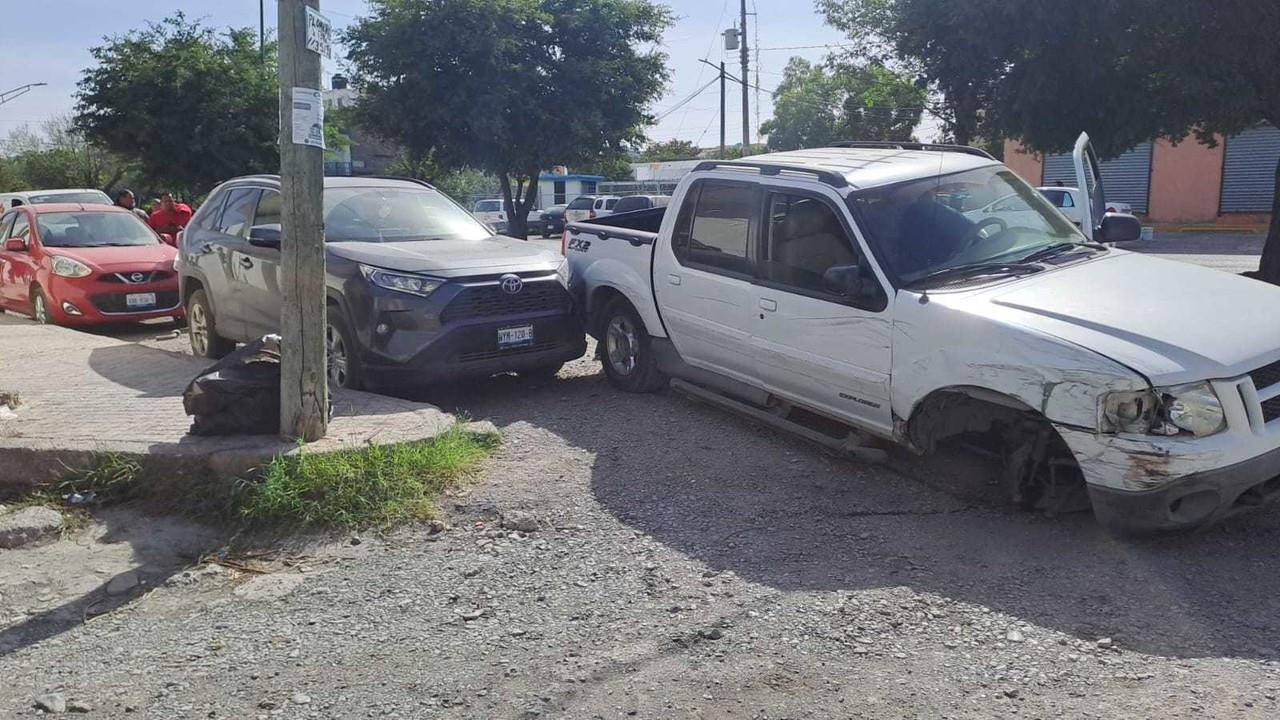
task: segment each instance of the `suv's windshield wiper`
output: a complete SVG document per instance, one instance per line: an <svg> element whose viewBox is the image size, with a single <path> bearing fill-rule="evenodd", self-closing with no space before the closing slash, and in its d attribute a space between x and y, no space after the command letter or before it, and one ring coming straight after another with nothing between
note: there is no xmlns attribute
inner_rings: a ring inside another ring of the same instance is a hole
<svg viewBox="0 0 1280 720"><path fill-rule="evenodd" d="M1085 243L1065 242L1051 244L1042 248L1022 258L1017 262L1026 263L1031 263L1040 262L1074 250L1083 249L1095 250L1100 248Z"/></svg>
<svg viewBox="0 0 1280 720"><path fill-rule="evenodd" d="M1020 262L1012 263L975 263L945 268L930 273L909 283L906 287L915 287L935 281L955 278L976 277L987 275L1006 275L1033 274L1043 270L1041 266Z"/></svg>

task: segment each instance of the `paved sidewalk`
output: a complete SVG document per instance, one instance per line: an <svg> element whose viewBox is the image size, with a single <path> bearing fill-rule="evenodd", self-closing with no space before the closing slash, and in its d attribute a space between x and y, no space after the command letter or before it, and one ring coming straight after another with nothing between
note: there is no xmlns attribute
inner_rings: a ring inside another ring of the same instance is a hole
<svg viewBox="0 0 1280 720"><path fill-rule="evenodd" d="M189 381L212 362L184 354L155 349L132 342L57 327L37 325L26 319L0 313L0 390L19 392L22 402L14 418L0 420L0 498L14 485L30 484L68 453L123 452L191 459L219 470L236 471L249 468L276 454L293 450L296 446L272 436L196 437L186 435L192 419L184 413L181 394ZM378 443L400 442L431 437L451 425L454 418L433 406L368 393L340 392L334 396L334 415L326 439L307 446L308 451L319 452ZM39 462L41 452L50 456Z"/></svg>

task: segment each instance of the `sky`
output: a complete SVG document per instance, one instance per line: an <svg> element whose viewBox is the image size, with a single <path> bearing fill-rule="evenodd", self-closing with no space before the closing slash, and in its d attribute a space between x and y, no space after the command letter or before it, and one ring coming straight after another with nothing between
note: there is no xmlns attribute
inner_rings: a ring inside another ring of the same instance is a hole
<svg viewBox="0 0 1280 720"><path fill-rule="evenodd" d="M83 70L93 62L89 50L108 35L122 34L180 10L215 27L258 27L259 0L55 0L38 4L27 0L0 0L0 6L28 5L20 15L22 32L9 32L0 47L0 65L7 76L0 93L28 82L48 83L0 106L0 138L27 123L34 128L52 116L71 114L75 103L76 84ZM684 139L708 148L718 144L718 87L714 85L674 112L666 112L717 76L716 71L698 61L728 62L730 74L739 75L738 51L724 51L720 32L737 23L739 0L664 0L677 19L664 38L672 74L667 93L652 105L651 111L665 117L646 134L653 140ZM795 55L818 61L845 39L839 32L825 25L809 0L748 0L749 24L751 47L759 46L759 83L753 67L751 81L763 90L750 92L752 131L771 116L771 91L778 83L788 59ZM321 10L341 29L367 10L366 0L320 0ZM727 104L728 144L741 141L741 89L729 83ZM264 0L268 32L275 26L276 0ZM326 77L342 68L337 48L334 60L326 62Z"/></svg>

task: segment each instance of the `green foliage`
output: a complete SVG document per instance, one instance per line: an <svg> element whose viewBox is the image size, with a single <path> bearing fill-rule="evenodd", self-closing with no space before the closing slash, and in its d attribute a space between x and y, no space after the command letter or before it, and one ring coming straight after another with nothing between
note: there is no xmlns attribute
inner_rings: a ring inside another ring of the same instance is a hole
<svg viewBox="0 0 1280 720"><path fill-rule="evenodd" d="M674 139L664 142L649 143L640 153L637 160L641 162L655 162L697 159L703 152L699 146L690 141Z"/></svg>
<svg viewBox="0 0 1280 720"><path fill-rule="evenodd" d="M135 494L138 482L142 476L142 467L136 459L114 452L95 456L92 463L86 467L69 469L54 485L43 487L38 494L46 501L59 502L68 494L77 493L84 495L90 493L96 494L98 502L115 502L128 499Z"/></svg>
<svg viewBox="0 0 1280 720"><path fill-rule="evenodd" d="M608 181L626 182L634 180L634 171L631 165L632 159L627 155L611 152L607 156L599 158L575 169L579 173L603 176Z"/></svg>
<svg viewBox="0 0 1280 720"><path fill-rule="evenodd" d="M399 522L435 517L437 497L467 475L499 444L497 436L471 434L457 426L429 441L314 454L303 451L274 459L261 478L248 485L239 499L240 514L253 523L290 526L386 527Z"/></svg>
<svg viewBox="0 0 1280 720"><path fill-rule="evenodd" d="M745 148L740 144L732 146L727 146L722 154L718 148L706 151L705 155L705 159L728 160L739 159L745 157L763 154L769 152L768 146L764 144L751 144Z"/></svg>
<svg viewBox="0 0 1280 720"><path fill-rule="evenodd" d="M38 131L25 126L13 130L2 144L6 159L0 165L0 191L53 188L84 187L110 191L130 170L123 160L90 143L76 131L70 118L58 117L42 123Z"/></svg>
<svg viewBox="0 0 1280 720"><path fill-rule="evenodd" d="M793 57L784 71L784 77L774 94L774 117L762 125L761 132L768 135L770 150L787 150L825 146L836 140L911 140L913 129L920 123L926 93L907 78L878 65L862 66L834 63L826 67Z"/></svg>
<svg viewBox="0 0 1280 720"><path fill-rule="evenodd" d="M85 70L79 85L76 126L88 140L137 165L143 174L189 193L205 191L216 182L240 174L278 171L278 86L274 49L268 48L266 64L260 63L256 30L235 29L220 33L178 14L123 36L108 37L103 45L91 49L96 65Z"/></svg>
<svg viewBox="0 0 1280 720"><path fill-rule="evenodd" d="M644 108L660 95L668 76L664 54L656 48L671 19L667 10L646 0L370 0L370 15L356 21L344 36L361 94L356 118L363 128L406 148L411 158L430 158L445 169L474 168L498 177L515 236L524 236L524 218L536 198L537 176L552 165L580 166L621 152L641 139L640 129L649 121Z"/></svg>

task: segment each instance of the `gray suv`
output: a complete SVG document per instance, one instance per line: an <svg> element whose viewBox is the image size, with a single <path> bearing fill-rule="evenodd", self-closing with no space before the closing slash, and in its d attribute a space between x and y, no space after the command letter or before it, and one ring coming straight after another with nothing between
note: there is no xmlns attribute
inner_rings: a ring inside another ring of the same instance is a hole
<svg viewBox="0 0 1280 720"><path fill-rule="evenodd" d="M529 243L494 235L461 207L429 185L403 178L325 178L324 201L328 319L326 334L330 385L354 389L373 384L420 384L511 371L546 377L585 352L585 334L568 289L568 266L562 256ZM180 292L187 310L191 348L197 355L216 359L243 341L279 331L282 296L280 287L281 199L278 176L259 175L233 179L217 187L191 221L179 240Z"/></svg>

